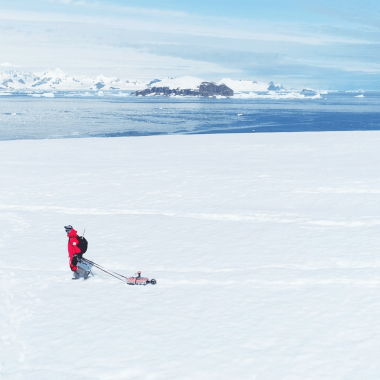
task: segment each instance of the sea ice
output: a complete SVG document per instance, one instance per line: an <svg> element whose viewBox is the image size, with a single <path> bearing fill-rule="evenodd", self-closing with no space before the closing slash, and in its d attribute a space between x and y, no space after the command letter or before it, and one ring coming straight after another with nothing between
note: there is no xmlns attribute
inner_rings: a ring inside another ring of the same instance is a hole
<svg viewBox="0 0 380 380"><path fill-rule="evenodd" d="M293 99L320 99L321 97L320 93L318 93L312 96L307 96L303 94L296 92L282 92L268 91L268 93L263 94L259 94L254 92L244 93L235 93L233 97L233 98L240 99L271 99L278 100L282 99L286 100Z"/></svg>

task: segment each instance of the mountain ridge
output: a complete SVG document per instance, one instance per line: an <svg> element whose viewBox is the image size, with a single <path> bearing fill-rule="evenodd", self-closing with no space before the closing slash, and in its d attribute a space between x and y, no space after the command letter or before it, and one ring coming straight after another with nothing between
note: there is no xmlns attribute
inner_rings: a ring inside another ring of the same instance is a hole
<svg viewBox="0 0 380 380"><path fill-rule="evenodd" d="M167 87L171 90L197 90L202 83L211 83L217 86L225 85L235 92L245 92L247 91L260 92L284 90L283 85L276 85L272 82L262 82L243 80L235 80L228 78L224 78L217 82L211 81L207 81L203 79L191 76L173 77L168 77L161 79L156 78L151 80L143 81L129 79L125 80L115 77L108 77L101 74L93 77L88 75L74 76L69 75L58 67L54 70L46 70L40 73L25 72L17 70L11 70L0 72L0 90L35 90L48 91L71 90L91 90L95 91L104 90L122 90L131 91L146 90L152 87Z"/></svg>

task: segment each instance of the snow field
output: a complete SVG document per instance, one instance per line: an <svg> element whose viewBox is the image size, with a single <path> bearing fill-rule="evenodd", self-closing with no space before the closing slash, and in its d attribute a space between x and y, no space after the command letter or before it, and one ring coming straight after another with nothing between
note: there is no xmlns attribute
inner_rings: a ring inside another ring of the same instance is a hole
<svg viewBox="0 0 380 380"><path fill-rule="evenodd" d="M378 360L380 331L379 270L380 180L378 176L380 132L329 132L321 133L197 135L129 138L17 141L0 142L0 378L29 380L132 379L378 379L380 375ZM85 281L72 281L67 258L67 241L63 227L70 223L81 233L85 227L90 246L86 257L122 274L131 275L140 269L146 277L158 279L156 286L134 287L98 276Z"/></svg>

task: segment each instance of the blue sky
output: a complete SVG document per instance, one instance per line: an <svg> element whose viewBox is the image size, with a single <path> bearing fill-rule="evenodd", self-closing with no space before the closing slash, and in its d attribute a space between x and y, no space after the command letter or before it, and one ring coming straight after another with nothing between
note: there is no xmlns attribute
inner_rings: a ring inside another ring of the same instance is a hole
<svg viewBox="0 0 380 380"><path fill-rule="evenodd" d="M165 0L96 1L62 0L18 0L8 1L0 0L0 62L9 62L26 70L40 71L58 66L70 74L96 74L113 75L128 79L148 79L168 76L193 75L209 80L216 80L226 77L283 83L287 87L311 87L321 89L380 89L380 6L378 1L298 0L278 1L238 0L234 1L198 0L187 1Z"/></svg>

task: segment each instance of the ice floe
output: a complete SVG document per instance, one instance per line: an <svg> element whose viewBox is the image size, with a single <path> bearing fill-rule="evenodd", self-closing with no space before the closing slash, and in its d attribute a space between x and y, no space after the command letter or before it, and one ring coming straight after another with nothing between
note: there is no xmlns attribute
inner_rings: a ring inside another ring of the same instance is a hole
<svg viewBox="0 0 380 380"><path fill-rule="evenodd" d="M264 93L260 94L254 92L244 93L236 93L232 98L239 99L293 99L321 99L321 97L320 93L310 96L296 92L279 92L269 91L268 93L262 94Z"/></svg>

